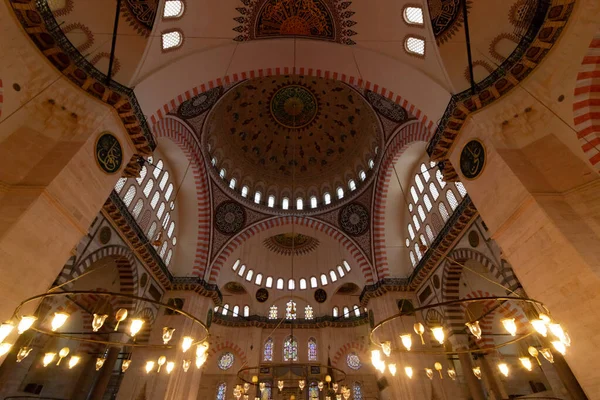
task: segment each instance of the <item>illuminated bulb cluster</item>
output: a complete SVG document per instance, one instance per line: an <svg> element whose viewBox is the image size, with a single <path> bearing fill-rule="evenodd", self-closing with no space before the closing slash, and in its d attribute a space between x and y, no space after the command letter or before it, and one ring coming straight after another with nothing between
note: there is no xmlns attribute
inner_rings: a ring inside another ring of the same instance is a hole
<svg viewBox="0 0 600 400"><path fill-rule="evenodd" d="M571 339L567 332L565 332L561 325L555 321L552 320L548 315L541 313L538 318L530 321L533 327L538 333L544 337L548 337L549 332L555 339L550 341L556 351L563 355L566 355L567 348L571 346ZM550 360L545 354L549 353L549 349L547 352L542 352L542 354L546 359Z"/></svg>

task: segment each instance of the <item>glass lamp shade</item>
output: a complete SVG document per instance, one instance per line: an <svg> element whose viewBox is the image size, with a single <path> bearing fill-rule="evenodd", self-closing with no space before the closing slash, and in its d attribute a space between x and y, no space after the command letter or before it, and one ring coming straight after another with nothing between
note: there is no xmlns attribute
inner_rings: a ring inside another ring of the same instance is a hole
<svg viewBox="0 0 600 400"><path fill-rule="evenodd" d="M24 359L29 355L33 348L32 347L24 346L23 348L22 346L17 354L16 359L17 362L21 362Z"/></svg>
<svg viewBox="0 0 600 400"><path fill-rule="evenodd" d="M566 346L570 346L570 340L571 339L567 340L566 334L559 323L549 323L548 327L551 333Z"/></svg>
<svg viewBox="0 0 600 400"><path fill-rule="evenodd" d="M69 368L70 369L74 368L80 361L80 357L78 356L71 356L71 357L68 364Z"/></svg>
<svg viewBox="0 0 600 400"><path fill-rule="evenodd" d="M208 355L205 353L201 355L197 355L196 358L195 364L198 369L206 362Z"/></svg>
<svg viewBox="0 0 600 400"><path fill-rule="evenodd" d="M420 336L422 344L424 345L425 344L423 336L425 329L424 325L421 323L415 323L413 326L414 331Z"/></svg>
<svg viewBox="0 0 600 400"><path fill-rule="evenodd" d="M130 331L131 336L134 337L139 333L142 328L144 324L144 320L143 320L139 318L135 318L131 320Z"/></svg>
<svg viewBox="0 0 600 400"><path fill-rule="evenodd" d="M528 357L520 357L519 360L525 369L529 371L532 371L532 363L530 358Z"/></svg>
<svg viewBox="0 0 600 400"><path fill-rule="evenodd" d="M538 317L541 320L546 324L550 324L551 322L551 318L547 315L548 314L540 313Z"/></svg>
<svg viewBox="0 0 600 400"><path fill-rule="evenodd" d="M389 371L393 377L394 376L395 376L397 372L397 369L396 364L389 364L388 367Z"/></svg>
<svg viewBox="0 0 600 400"><path fill-rule="evenodd" d="M447 373L451 380L455 380L456 378L456 371L453 369L448 369Z"/></svg>
<svg viewBox="0 0 600 400"><path fill-rule="evenodd" d="M0 357L4 356L5 355L9 352L12 347L12 344L6 343L0 343Z"/></svg>
<svg viewBox="0 0 600 400"><path fill-rule="evenodd" d="M102 357L98 357L96 360L95 368L97 372L98 371L102 368L104 364L106 359Z"/></svg>
<svg viewBox="0 0 600 400"><path fill-rule="evenodd" d="M283 390L284 386L284 382L281 380L279 380L278 383L278 388L280 391ZM323 384L324 383L320 382L320 390L322 390Z"/></svg>
<svg viewBox="0 0 600 400"><path fill-rule="evenodd" d="M336 400L342 400L342 394L336 394Z"/></svg>
<svg viewBox="0 0 600 400"><path fill-rule="evenodd" d="M324 386L323 382L321 381L318 382L318 387L319 391L322 391ZM281 384L283 388L283 381L279 381Z"/></svg>
<svg viewBox="0 0 600 400"><path fill-rule="evenodd" d="M66 313L60 312L56 312L51 323L51 331L55 331L61 327L65 324L70 315Z"/></svg>
<svg viewBox="0 0 600 400"><path fill-rule="evenodd" d="M548 348L543 348L541 349L540 350L541 355L542 354L545 359L551 363L554 363L554 358L552 353L550 349Z"/></svg>
<svg viewBox="0 0 600 400"><path fill-rule="evenodd" d="M253 375L251 379L252 383L255 384L258 382L258 376L254 375Z"/></svg>
<svg viewBox="0 0 600 400"><path fill-rule="evenodd" d="M93 332L98 332L100 328L101 328L108 317L108 315L104 314L93 314L93 319L92 324Z"/></svg>
<svg viewBox="0 0 600 400"><path fill-rule="evenodd" d="M470 331L477 340L481 340L482 334L482 330L480 326L479 321L474 321L476 322L468 322L465 324L469 329Z"/></svg>
<svg viewBox="0 0 600 400"><path fill-rule="evenodd" d="M17 327L18 333L21 334L30 329L37 319L37 317L33 316L29 315L31 316L23 316L20 321Z"/></svg>
<svg viewBox="0 0 600 400"><path fill-rule="evenodd" d="M158 363L158 368L157 372L160 372L161 368L166 362L166 358L165 356L161 356L158 358L157 365Z"/></svg>
<svg viewBox="0 0 600 400"><path fill-rule="evenodd" d="M528 347L528 352L531 356L535 358L539 366L541 363L538 357L539 356L539 352L538 351L535 347L531 346Z"/></svg>
<svg viewBox="0 0 600 400"><path fill-rule="evenodd" d="M536 320L531 320L530 322L534 328L538 333L544 337L547 337L547 329L548 331L547 325L543 320L539 319L534 319Z"/></svg>
<svg viewBox="0 0 600 400"><path fill-rule="evenodd" d="M405 373L409 379L412 379L413 375L413 371L412 367L405 367Z"/></svg>
<svg viewBox="0 0 600 400"><path fill-rule="evenodd" d="M386 364L385 361L381 360L380 360L375 368L379 370L382 374L385 373L386 368Z"/></svg>
<svg viewBox="0 0 600 400"><path fill-rule="evenodd" d="M163 344L166 345L167 345L172 338L175 330L175 328L165 327L163 327L163 336L162 334Z"/></svg>
<svg viewBox="0 0 600 400"><path fill-rule="evenodd" d="M70 352L70 349L67 347L63 347L59 352L59 359L56 365L60 365L60 361L61 362L63 358L67 357Z"/></svg>
<svg viewBox="0 0 600 400"><path fill-rule="evenodd" d="M325 382L330 383L331 381L332 380L330 375L326 375L325 380Z"/></svg>
<svg viewBox="0 0 600 400"><path fill-rule="evenodd" d="M246 384L245 382L243 386L244 392L244 393L248 393L248 392L250 388L250 384L246 382Z"/></svg>
<svg viewBox="0 0 600 400"><path fill-rule="evenodd" d="M169 374L174 370L175 364L174 362L170 361L171 362L167 362L166 366L166 370L167 374Z"/></svg>
<svg viewBox="0 0 600 400"><path fill-rule="evenodd" d="M435 327L431 329L435 339L441 344L443 344L445 339L445 335L444 331L442 327Z"/></svg>
<svg viewBox="0 0 600 400"><path fill-rule="evenodd" d="M334 391L334 392L338 393L337 392L339 388L339 387L338 383L333 383L332 387Z"/></svg>
<svg viewBox="0 0 600 400"><path fill-rule="evenodd" d="M441 379L443 379L442 372L441 372L443 368L441 363L437 362L434 365L435 370L438 371L439 374Z"/></svg>
<svg viewBox="0 0 600 400"><path fill-rule="evenodd" d="M482 376L481 368L479 366L472 368L473 373L477 378L477 379L481 380Z"/></svg>
<svg viewBox="0 0 600 400"><path fill-rule="evenodd" d="M234 388L233 392L234 398L235 396L237 400L238 399L240 398L242 394L241 393L241 387L242 386L238 385Z"/></svg>
<svg viewBox="0 0 600 400"><path fill-rule="evenodd" d="M553 341L551 342L556 351L558 351L560 354L565 355L566 353L566 347L564 343L560 341Z"/></svg>
<svg viewBox="0 0 600 400"><path fill-rule="evenodd" d="M509 372L509 368L507 364L505 363L499 363L498 366L498 368L502 375L503 375L506 377L508 377Z"/></svg>
<svg viewBox="0 0 600 400"><path fill-rule="evenodd" d="M388 357L391 355L391 342L389 341L387 341L382 343L382 350L384 354Z"/></svg>
<svg viewBox="0 0 600 400"><path fill-rule="evenodd" d="M155 362L153 361L147 361L145 366L145 370L148 375L154 368L155 364Z"/></svg>
<svg viewBox="0 0 600 400"><path fill-rule="evenodd" d="M196 355L199 356L206 355L209 347L207 342L205 342L197 345L196 351ZM193 339L190 338L192 342L193 342ZM182 343L182 347L183 349L183 345Z"/></svg>
<svg viewBox="0 0 600 400"><path fill-rule="evenodd" d="M115 316L117 323L114 330L117 331L120 323L126 319L128 314L128 313L127 309L121 308L116 312L116 316Z"/></svg>
<svg viewBox="0 0 600 400"><path fill-rule="evenodd" d="M191 365L191 360L183 360L182 365L182 369L186 372L188 371Z"/></svg>
<svg viewBox="0 0 600 400"><path fill-rule="evenodd" d="M10 322L6 322L0 325L0 343L4 341L13 330L15 325Z"/></svg>
<svg viewBox="0 0 600 400"><path fill-rule="evenodd" d="M407 351L410 351L412 346L412 335L410 334L403 334L405 335L401 335L400 338L404 347L405 347Z"/></svg>
<svg viewBox="0 0 600 400"><path fill-rule="evenodd" d="M52 363L56 355L56 353L48 352L50 353L45 353L45 354L42 361L43 362L43 366L46 367L51 363Z"/></svg>
<svg viewBox="0 0 600 400"><path fill-rule="evenodd" d="M433 370L429 368L425 368L426 375L430 380L433 379Z"/></svg>
<svg viewBox="0 0 600 400"><path fill-rule="evenodd" d="M126 372L129 367L131 363L131 360L123 360L121 367L121 369L123 373Z"/></svg>
<svg viewBox="0 0 600 400"><path fill-rule="evenodd" d="M305 383L305 380L299 380L298 385L301 391L304 389L305 385L306 381Z"/></svg>
<svg viewBox="0 0 600 400"><path fill-rule="evenodd" d="M516 336L517 331L517 327L514 318L505 318L501 320L501 322L508 333L512 336Z"/></svg>
<svg viewBox="0 0 600 400"><path fill-rule="evenodd" d="M261 382L259 385L260 392L263 393L266 387L266 383L265 382Z"/></svg>

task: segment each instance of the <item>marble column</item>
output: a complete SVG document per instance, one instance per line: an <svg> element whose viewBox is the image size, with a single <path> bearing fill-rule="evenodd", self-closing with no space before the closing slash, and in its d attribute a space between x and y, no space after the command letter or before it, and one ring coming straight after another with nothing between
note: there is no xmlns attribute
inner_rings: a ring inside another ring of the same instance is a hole
<svg viewBox="0 0 600 400"><path fill-rule="evenodd" d="M460 353L458 356L464 376L464 378L470 394L473 400L486 400L482 388L481 383L477 377L473 373L473 364L472 359L470 354L464 353Z"/></svg>

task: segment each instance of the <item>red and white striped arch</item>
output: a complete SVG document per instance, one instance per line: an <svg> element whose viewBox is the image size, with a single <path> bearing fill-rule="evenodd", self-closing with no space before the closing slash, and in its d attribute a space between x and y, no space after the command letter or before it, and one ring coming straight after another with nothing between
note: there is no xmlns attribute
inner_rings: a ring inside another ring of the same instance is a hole
<svg viewBox="0 0 600 400"><path fill-rule="evenodd" d="M241 363L242 368L248 364L247 357L244 351L236 344L228 340L224 340L210 346L209 354L207 360L211 359L214 355L219 355L223 352L229 351L233 353L237 357ZM209 363L205 363L206 366Z"/></svg>
<svg viewBox="0 0 600 400"><path fill-rule="evenodd" d="M332 365L338 368L344 367L343 366L338 364L344 361L345 357L348 353L353 352L357 353L362 360L366 361L367 353L367 347L362 343L354 341L355 342L349 342L340 347L336 352L332 360Z"/></svg>
<svg viewBox="0 0 600 400"><path fill-rule="evenodd" d="M250 226L229 240L227 244L219 253L215 259L210 270L209 283L217 283L223 264L235 250L243 243L250 238L261 232L277 227L295 224L296 225L313 228L325 233L342 244L351 255L357 263L365 279L365 284L374 284L374 279L373 268L360 248L353 240L333 226L324 222L308 217L284 216L279 216L260 221Z"/></svg>

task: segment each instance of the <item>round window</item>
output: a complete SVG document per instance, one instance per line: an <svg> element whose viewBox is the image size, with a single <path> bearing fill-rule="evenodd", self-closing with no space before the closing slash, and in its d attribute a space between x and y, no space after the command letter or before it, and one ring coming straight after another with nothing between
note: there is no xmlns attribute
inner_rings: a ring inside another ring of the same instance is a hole
<svg viewBox="0 0 600 400"><path fill-rule="evenodd" d="M223 370L227 370L232 367L232 366L234 362L234 357L232 353L228 352L226 352L221 355L218 361L218 367Z"/></svg>
<svg viewBox="0 0 600 400"><path fill-rule="evenodd" d="M347 363L348 367L354 370L358 370L362 367L359 356L356 353L352 352L347 355Z"/></svg>

